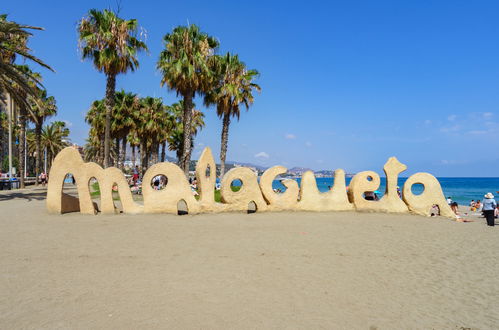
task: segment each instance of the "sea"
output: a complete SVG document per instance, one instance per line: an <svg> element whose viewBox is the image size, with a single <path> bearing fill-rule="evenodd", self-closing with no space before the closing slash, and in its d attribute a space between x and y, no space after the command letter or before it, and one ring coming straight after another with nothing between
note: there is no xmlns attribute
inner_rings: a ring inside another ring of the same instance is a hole
<svg viewBox="0 0 499 330"><path fill-rule="evenodd" d="M446 198L448 197L462 205L468 205L471 200L482 200L484 195L488 192L491 192L499 200L499 178L488 178L482 177L478 178L464 177L442 177L437 178L441 185L444 194ZM319 191L324 192L328 191L330 187L334 184L334 178L316 178L317 184ZM386 178L382 177L380 179L380 186L377 190L380 197L382 196L385 191L386 183ZM283 191L286 189L279 180L273 180L273 188ZM412 190L414 194L418 194L422 193L424 188L420 185L413 185ZM401 190L407 178L401 177L397 180ZM351 178L346 178L346 184L349 185ZM297 177L296 181L300 184L301 179Z"/></svg>

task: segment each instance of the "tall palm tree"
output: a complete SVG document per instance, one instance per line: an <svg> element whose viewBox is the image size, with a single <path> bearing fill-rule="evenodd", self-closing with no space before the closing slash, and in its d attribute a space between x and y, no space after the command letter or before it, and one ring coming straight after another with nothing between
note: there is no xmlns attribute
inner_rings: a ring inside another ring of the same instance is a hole
<svg viewBox="0 0 499 330"><path fill-rule="evenodd" d="M7 20L7 15L0 15L0 93L7 92L18 105L23 106L29 110L29 102L26 96L31 96L36 99L37 95L36 87L44 89L39 80L32 74L15 65L15 61L17 57L34 62L52 71L54 71L51 67L38 58L31 54L31 49L27 47L27 40L33 34L28 30L43 30L43 28L20 24ZM31 82L35 82L34 86Z"/></svg>
<svg viewBox="0 0 499 330"><path fill-rule="evenodd" d="M116 76L129 70L134 71L139 65L137 57L137 53L143 50L147 51L147 47L145 43L140 40L139 27L136 19L125 20L117 16L113 11L107 10L100 11L95 9L91 9L86 17L82 18L79 23L78 28L80 44L83 58L92 60L95 67L106 75L107 79L106 88L106 102L104 152L104 167L111 166L109 161L111 138L111 117L115 99L115 95Z"/></svg>
<svg viewBox="0 0 499 330"><path fill-rule="evenodd" d="M133 167L137 166L136 165L136 148L140 146L140 141L136 133L135 128L135 124L134 126L127 137L127 142L130 144L131 148L131 159Z"/></svg>
<svg viewBox="0 0 499 330"><path fill-rule="evenodd" d="M164 105L161 98L146 97L141 99L140 104L140 109L135 114L135 127L134 129L140 142L141 161L142 171L147 169L149 161L149 154L154 151L157 160L158 148L161 143L166 140L167 135L172 126L168 107Z"/></svg>
<svg viewBox="0 0 499 330"><path fill-rule="evenodd" d="M42 130L43 124L46 119L56 114L57 110L56 99L52 96L47 96L47 90L39 90L39 98L40 102L36 103L32 102L31 110L32 108L30 119L35 124L34 135L35 150L33 152L35 155L35 168L36 184L38 187L38 178L41 172L42 152L41 140Z"/></svg>
<svg viewBox="0 0 499 330"><path fill-rule="evenodd" d="M111 125L111 136L115 139L116 143L115 147L118 155L116 167L119 164L123 165L126 157L126 153L127 137L135 125L134 117L134 112L138 110L140 103L140 101L136 94L122 90L116 93L116 97L115 106L113 110Z"/></svg>
<svg viewBox="0 0 499 330"><path fill-rule="evenodd" d="M212 58L211 65L215 75L214 88L207 93L204 100L206 105L216 105L217 115L222 118L223 124L221 135L221 143L220 160L221 168L220 177L223 177L225 169L225 163L227 151L229 128L231 117L236 117L239 121L240 113L240 105L244 105L247 111L254 100L253 90L261 91L260 86L252 82L258 75L258 71L254 70L248 70L245 64L239 60L238 56L228 53L224 56L216 56Z"/></svg>
<svg viewBox="0 0 499 330"><path fill-rule="evenodd" d="M167 139L168 145L170 151L175 151L176 153L177 160L180 161L183 151L184 132L182 123L183 101L172 104L170 108L172 116L172 128L169 133ZM204 120L204 113L198 110L194 109L192 113L191 137L197 136L198 131L202 129L205 125ZM191 138L190 150L191 152L194 146L193 138Z"/></svg>
<svg viewBox="0 0 499 330"><path fill-rule="evenodd" d="M50 168L54 158L63 148L69 145L68 141L69 131L64 122L57 121L45 126L42 130L41 141L43 146L47 153L47 167Z"/></svg>
<svg viewBox="0 0 499 330"><path fill-rule="evenodd" d="M26 127L28 119L28 113L32 113L31 108L31 104L29 103L22 103L17 105L17 112L19 132L18 141L19 161L20 187L22 190L25 186L25 172L27 165L25 161L26 159L27 151L25 147L26 133ZM26 65L13 65L27 77L30 77L27 82L30 87L38 91L37 84L41 79L41 74L34 72ZM12 87L17 89L17 93L25 99L33 99L33 97L29 96L23 88L15 82L13 82ZM37 102L39 105L38 95L36 95Z"/></svg>
<svg viewBox="0 0 499 330"><path fill-rule="evenodd" d="M188 26L179 26L173 29L172 33L166 34L163 39L165 48L161 53L156 67L161 71L162 76L161 85L166 85L169 89L174 90L183 97L183 111L182 124L186 131L191 131L192 119L193 99L196 93L204 93L210 88L211 72L207 62L214 53L219 44L216 39L200 31L199 27L195 25ZM179 160L186 174L188 174L190 161L191 134L185 134L183 137L183 145L181 158Z"/></svg>
<svg viewBox="0 0 499 330"><path fill-rule="evenodd" d="M86 115L85 120L90 125L89 138L89 142L94 146L99 149L99 156L96 160L99 164L103 165L104 156L105 117L106 112L105 103L103 100L97 100L92 102L91 106Z"/></svg>

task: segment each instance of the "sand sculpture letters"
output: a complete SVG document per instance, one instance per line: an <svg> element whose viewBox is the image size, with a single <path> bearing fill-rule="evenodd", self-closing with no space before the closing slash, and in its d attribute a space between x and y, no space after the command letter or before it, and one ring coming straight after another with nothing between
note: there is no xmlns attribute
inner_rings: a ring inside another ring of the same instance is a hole
<svg viewBox="0 0 499 330"><path fill-rule="evenodd" d="M155 164L146 171L142 181L143 205L133 200L131 191L124 175L119 169L113 167L104 169L95 163L85 163L76 149L69 147L61 151L56 157L50 172L47 197L47 210L52 213L80 212L87 214L96 214L98 210L91 197L89 182L93 177L98 181L100 189L100 212L107 214L117 213L113 198L113 187L117 187L123 212L129 214L152 213L168 213L177 214L179 201L184 201L189 214L235 211L248 211L248 205L253 202L257 211L347 211L351 210L396 213L413 213L429 216L431 207L438 204L440 215L450 218L456 217L447 203L438 180L429 173L417 173L408 178L404 184L402 198L397 195L397 180L400 173L406 170L406 166L392 156L383 167L386 177L386 190L384 195L379 201L367 200L363 197L365 192L378 190L380 178L376 172L366 171L358 173L353 177L347 190L344 171L339 169L334 172L334 184L331 190L322 193L318 190L313 172L309 171L303 174L300 187L295 180L287 179L281 181L286 188L284 193L277 193L272 188L272 182L278 175L286 173L287 169L282 166L275 166L266 170L259 180L254 172L248 168L242 167L233 168L224 175L221 182L221 203L215 202L214 195L216 180L215 163L210 148L205 148L196 166L196 175L199 191L199 199L195 198L184 173L176 164L167 162ZM69 173L73 175L77 186L78 198L63 193L64 180ZM154 190L150 183L158 175L166 176L168 184L161 190ZM424 185L424 191L418 195L413 194L411 188L415 184ZM242 183L240 190L235 192L231 188L231 182L239 179Z"/></svg>

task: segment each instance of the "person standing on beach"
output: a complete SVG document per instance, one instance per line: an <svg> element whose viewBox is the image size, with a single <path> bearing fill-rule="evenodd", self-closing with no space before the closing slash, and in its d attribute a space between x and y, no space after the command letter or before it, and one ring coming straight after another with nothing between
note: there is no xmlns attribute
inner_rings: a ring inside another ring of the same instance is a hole
<svg viewBox="0 0 499 330"><path fill-rule="evenodd" d="M485 197L482 203L483 205L483 213L487 221L487 225L489 226L493 226L495 225L494 220L494 212L497 206L497 202L495 200L493 195L490 192L483 196Z"/></svg>

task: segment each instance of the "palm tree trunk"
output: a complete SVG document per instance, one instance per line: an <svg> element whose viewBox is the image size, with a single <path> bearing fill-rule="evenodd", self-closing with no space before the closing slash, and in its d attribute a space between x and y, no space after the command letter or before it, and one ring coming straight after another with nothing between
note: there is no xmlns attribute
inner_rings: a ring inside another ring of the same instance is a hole
<svg viewBox="0 0 499 330"><path fill-rule="evenodd" d="M148 165L148 156L147 147L145 142L141 142L140 146L141 162L141 176L143 176L143 175L147 169Z"/></svg>
<svg viewBox="0 0 499 330"><path fill-rule="evenodd" d="M165 162L166 154L166 142L163 142L161 146L161 162Z"/></svg>
<svg viewBox="0 0 499 330"><path fill-rule="evenodd" d="M153 159L154 159L153 163L155 164L159 162L159 145L157 144L153 146L154 150L153 151Z"/></svg>
<svg viewBox="0 0 499 330"><path fill-rule="evenodd" d="M225 113L223 117L223 124L221 137L221 141L220 162L220 180L224 176L225 170L226 153L227 153L228 138L230 121L230 115L226 113Z"/></svg>
<svg viewBox="0 0 499 330"><path fill-rule="evenodd" d="M41 138L42 128L42 124L41 119L42 118L38 117L38 122L36 122L35 127L35 131L36 157L35 166L36 186L38 186L39 185L38 178L40 174L40 168L42 160Z"/></svg>
<svg viewBox="0 0 499 330"><path fill-rule="evenodd" d="M105 134L102 134L100 142L99 155L99 163L102 167L104 165L104 161L105 155L104 157L105 151Z"/></svg>
<svg viewBox="0 0 499 330"><path fill-rule="evenodd" d="M190 156L191 138L192 110L193 106L193 92L189 92L184 95L184 99L183 106L184 104L183 115L183 125L184 129L183 140L182 157L180 161L181 166L183 169L187 177L189 173Z"/></svg>
<svg viewBox="0 0 499 330"><path fill-rule="evenodd" d="M121 166L122 170L124 168L124 164L126 160L126 153L127 139L125 135L122 140L122 149Z"/></svg>
<svg viewBox="0 0 499 330"><path fill-rule="evenodd" d="M106 108L105 129L105 133L104 156L104 168L111 166L110 159L110 151L111 137L110 133L111 129L111 119L115 101L115 93L116 77L114 74L110 74L107 76L106 91Z"/></svg>
<svg viewBox="0 0 499 330"><path fill-rule="evenodd" d="M116 138L115 141L115 153L114 166L118 168L119 167L120 155L120 142L119 138Z"/></svg>
<svg viewBox="0 0 499 330"><path fill-rule="evenodd" d="M132 150L131 151L131 159L133 166L134 169L136 165L136 155L135 153L136 147L133 143L131 146Z"/></svg>
<svg viewBox="0 0 499 330"><path fill-rule="evenodd" d="M20 109L19 116L20 129L19 140L19 170L20 184L20 188L23 189L25 188L25 181L24 174L26 165L25 160L25 156L26 150L25 146L26 126L26 114L24 110L25 109Z"/></svg>

